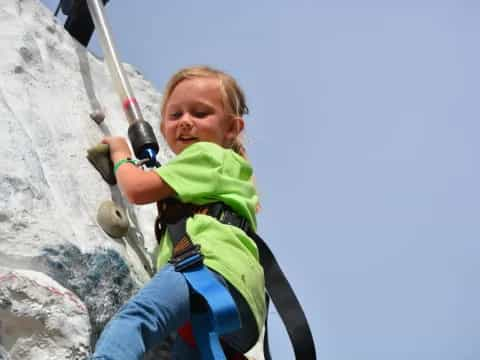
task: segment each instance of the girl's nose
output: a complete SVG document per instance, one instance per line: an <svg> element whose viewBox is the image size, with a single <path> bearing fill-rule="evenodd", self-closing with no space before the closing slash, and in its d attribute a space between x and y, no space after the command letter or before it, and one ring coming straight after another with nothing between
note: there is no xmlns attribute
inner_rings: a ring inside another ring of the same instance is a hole
<svg viewBox="0 0 480 360"><path fill-rule="evenodd" d="M187 114L185 114L181 119L179 125L181 128L190 129L193 125L191 117Z"/></svg>

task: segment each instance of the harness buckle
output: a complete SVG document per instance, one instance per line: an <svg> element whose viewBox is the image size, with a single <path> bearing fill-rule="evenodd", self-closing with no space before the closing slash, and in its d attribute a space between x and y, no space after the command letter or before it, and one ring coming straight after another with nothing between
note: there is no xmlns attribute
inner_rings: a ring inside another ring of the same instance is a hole
<svg viewBox="0 0 480 360"><path fill-rule="evenodd" d="M220 214L217 219L222 223L229 225L235 226L241 229L246 232L247 232L249 226L248 221L244 218L239 216L235 213L234 212L229 210L230 209L224 209Z"/></svg>
<svg viewBox="0 0 480 360"><path fill-rule="evenodd" d="M178 252L174 250L174 254L168 262L174 265L175 271L180 272L184 271L184 270L194 266L203 264L203 256L200 251L201 245L197 244L190 243L189 245Z"/></svg>

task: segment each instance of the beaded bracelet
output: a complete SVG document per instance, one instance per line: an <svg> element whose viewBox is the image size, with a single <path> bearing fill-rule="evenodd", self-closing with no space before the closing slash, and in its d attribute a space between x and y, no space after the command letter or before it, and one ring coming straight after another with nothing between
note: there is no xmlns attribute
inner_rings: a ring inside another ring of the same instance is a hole
<svg viewBox="0 0 480 360"><path fill-rule="evenodd" d="M135 165L136 165L136 161L132 159L128 158L124 158L126 159L122 159L115 163L113 170L115 175L117 171L120 166L126 163L131 163Z"/></svg>

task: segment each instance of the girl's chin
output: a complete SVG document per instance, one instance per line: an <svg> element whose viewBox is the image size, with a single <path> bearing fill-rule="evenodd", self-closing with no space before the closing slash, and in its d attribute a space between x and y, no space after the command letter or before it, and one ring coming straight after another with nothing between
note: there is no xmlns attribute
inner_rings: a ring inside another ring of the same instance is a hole
<svg viewBox="0 0 480 360"><path fill-rule="evenodd" d="M176 151L173 151L177 154L179 153L189 146L199 141L200 140L190 140L186 141L177 141L175 148Z"/></svg>

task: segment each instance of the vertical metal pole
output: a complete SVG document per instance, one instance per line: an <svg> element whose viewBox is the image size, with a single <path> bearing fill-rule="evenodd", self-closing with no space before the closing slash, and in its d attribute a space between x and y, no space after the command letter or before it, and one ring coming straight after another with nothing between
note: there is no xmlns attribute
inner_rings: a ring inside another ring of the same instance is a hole
<svg viewBox="0 0 480 360"><path fill-rule="evenodd" d="M87 4L97 32L104 55L105 60L108 66L114 85L122 103L129 124L139 121L143 121L143 117L140 108L131 88L122 65L118 58L111 31L103 10L104 6L101 0L87 0Z"/></svg>
<svg viewBox="0 0 480 360"><path fill-rule="evenodd" d="M103 2L100 0L86 0L94 24L98 34L104 57L109 69L114 85L122 103L123 108L129 124L128 135L137 159L147 160L146 165L150 167L159 166L156 159L159 148L154 132L150 124L144 121L140 108L131 88L122 65L118 58L112 35L103 10Z"/></svg>

